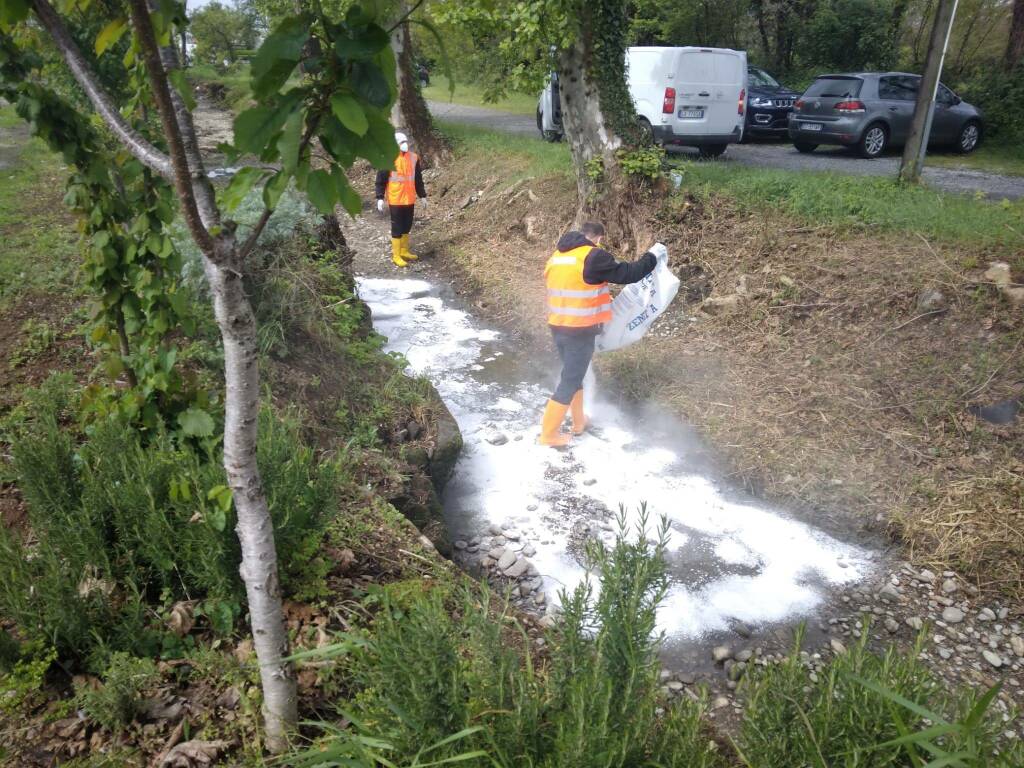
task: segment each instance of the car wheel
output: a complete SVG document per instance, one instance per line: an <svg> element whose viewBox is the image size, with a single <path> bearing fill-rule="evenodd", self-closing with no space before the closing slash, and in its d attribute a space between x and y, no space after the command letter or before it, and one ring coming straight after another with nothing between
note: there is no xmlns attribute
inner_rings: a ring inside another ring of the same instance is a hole
<svg viewBox="0 0 1024 768"><path fill-rule="evenodd" d="M866 128L857 146L857 150L861 157L872 159L879 157L886 149L888 142L888 133L886 127L880 123L873 123Z"/></svg>
<svg viewBox="0 0 1024 768"><path fill-rule="evenodd" d="M543 140L552 143L560 142L562 136L560 132L552 130L548 131L543 129L543 115L541 109L538 107L536 115L537 127Z"/></svg>
<svg viewBox="0 0 1024 768"><path fill-rule="evenodd" d="M698 148L700 157L706 159L716 158L722 155L726 150L728 144L709 144L707 145L702 145Z"/></svg>
<svg viewBox="0 0 1024 768"><path fill-rule="evenodd" d="M657 144L652 125L646 118L640 117L638 120L638 126L643 143L653 145Z"/></svg>
<svg viewBox="0 0 1024 768"><path fill-rule="evenodd" d="M793 142L794 146L797 151L801 153L811 153L817 148L817 144L795 141Z"/></svg>
<svg viewBox="0 0 1024 768"><path fill-rule="evenodd" d="M962 127L957 139L955 147L955 151L961 154L967 154L975 150L980 143L982 135L980 123L972 120L968 122Z"/></svg>

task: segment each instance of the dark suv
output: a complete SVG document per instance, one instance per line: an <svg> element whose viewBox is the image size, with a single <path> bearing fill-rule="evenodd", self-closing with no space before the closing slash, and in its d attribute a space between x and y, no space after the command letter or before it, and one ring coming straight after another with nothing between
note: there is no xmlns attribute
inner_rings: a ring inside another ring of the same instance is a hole
<svg viewBox="0 0 1024 768"><path fill-rule="evenodd" d="M759 136L786 137L788 128L788 117L799 94L783 86L768 73L758 67L748 66L747 107L744 137Z"/></svg>
<svg viewBox="0 0 1024 768"><path fill-rule="evenodd" d="M798 152L812 152L819 144L836 144L850 146L866 158L879 157L889 145L902 145L908 138L920 81L920 76L901 72L822 75L818 77L797 101L789 118L789 134ZM958 152L969 153L977 147L982 137L983 117L979 110L961 99L945 86L940 84L928 143L951 146Z"/></svg>

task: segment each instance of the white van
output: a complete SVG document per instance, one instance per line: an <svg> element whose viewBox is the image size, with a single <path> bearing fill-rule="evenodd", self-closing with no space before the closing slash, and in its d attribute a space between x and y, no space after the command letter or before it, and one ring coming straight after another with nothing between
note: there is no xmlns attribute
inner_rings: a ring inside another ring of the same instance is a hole
<svg viewBox="0 0 1024 768"><path fill-rule="evenodd" d="M721 156L729 143L740 142L744 126L746 105L747 60L745 51L718 48L682 47L631 47L626 54L628 84L641 125L658 144L696 146L703 157ZM550 84L539 100L537 118L539 131L549 140L561 134L560 115L552 107L553 97Z"/></svg>

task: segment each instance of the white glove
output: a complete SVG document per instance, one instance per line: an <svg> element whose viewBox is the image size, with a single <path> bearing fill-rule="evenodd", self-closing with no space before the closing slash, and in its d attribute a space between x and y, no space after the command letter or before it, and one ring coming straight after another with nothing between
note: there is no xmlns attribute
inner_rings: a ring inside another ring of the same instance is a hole
<svg viewBox="0 0 1024 768"><path fill-rule="evenodd" d="M377 211L383 213L384 207L384 201L383 199L379 199L378 201L377 199Z"/></svg>
<svg viewBox="0 0 1024 768"><path fill-rule="evenodd" d="M657 241L649 250L649 252L653 253L656 257L658 265L667 265L668 259L668 254L667 247L663 244Z"/></svg>
<svg viewBox="0 0 1024 768"><path fill-rule="evenodd" d="M419 199L419 203L421 206L422 210L426 210L428 206L428 202L426 197L424 197Z"/></svg>

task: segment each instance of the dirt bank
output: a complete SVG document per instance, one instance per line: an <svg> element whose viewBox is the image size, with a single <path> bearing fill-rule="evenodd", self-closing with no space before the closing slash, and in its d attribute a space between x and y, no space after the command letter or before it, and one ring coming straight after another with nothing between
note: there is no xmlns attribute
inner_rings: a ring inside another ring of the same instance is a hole
<svg viewBox="0 0 1024 768"><path fill-rule="evenodd" d="M884 527L906 545L908 557L919 564L960 569L981 588L1019 597L1024 589L1020 559L1024 552L1024 419L998 426L973 416L971 407L1016 398L1024 389L1024 321L1021 307L1012 305L984 274L990 260L1008 260L1020 279L1018 254L931 242L917 235L844 234L767 214L739 213L726 199L700 203L684 191L667 201L637 208L652 236L667 243L684 292L644 344L601 359L600 367L629 397L655 398L699 428L744 484L759 494L821 514L849 516L865 527ZM414 233L414 243L473 296L480 311L536 343L548 344L539 275L555 239L572 221L574 185L562 173L533 178L522 158L469 153L430 179L429 224Z"/></svg>

